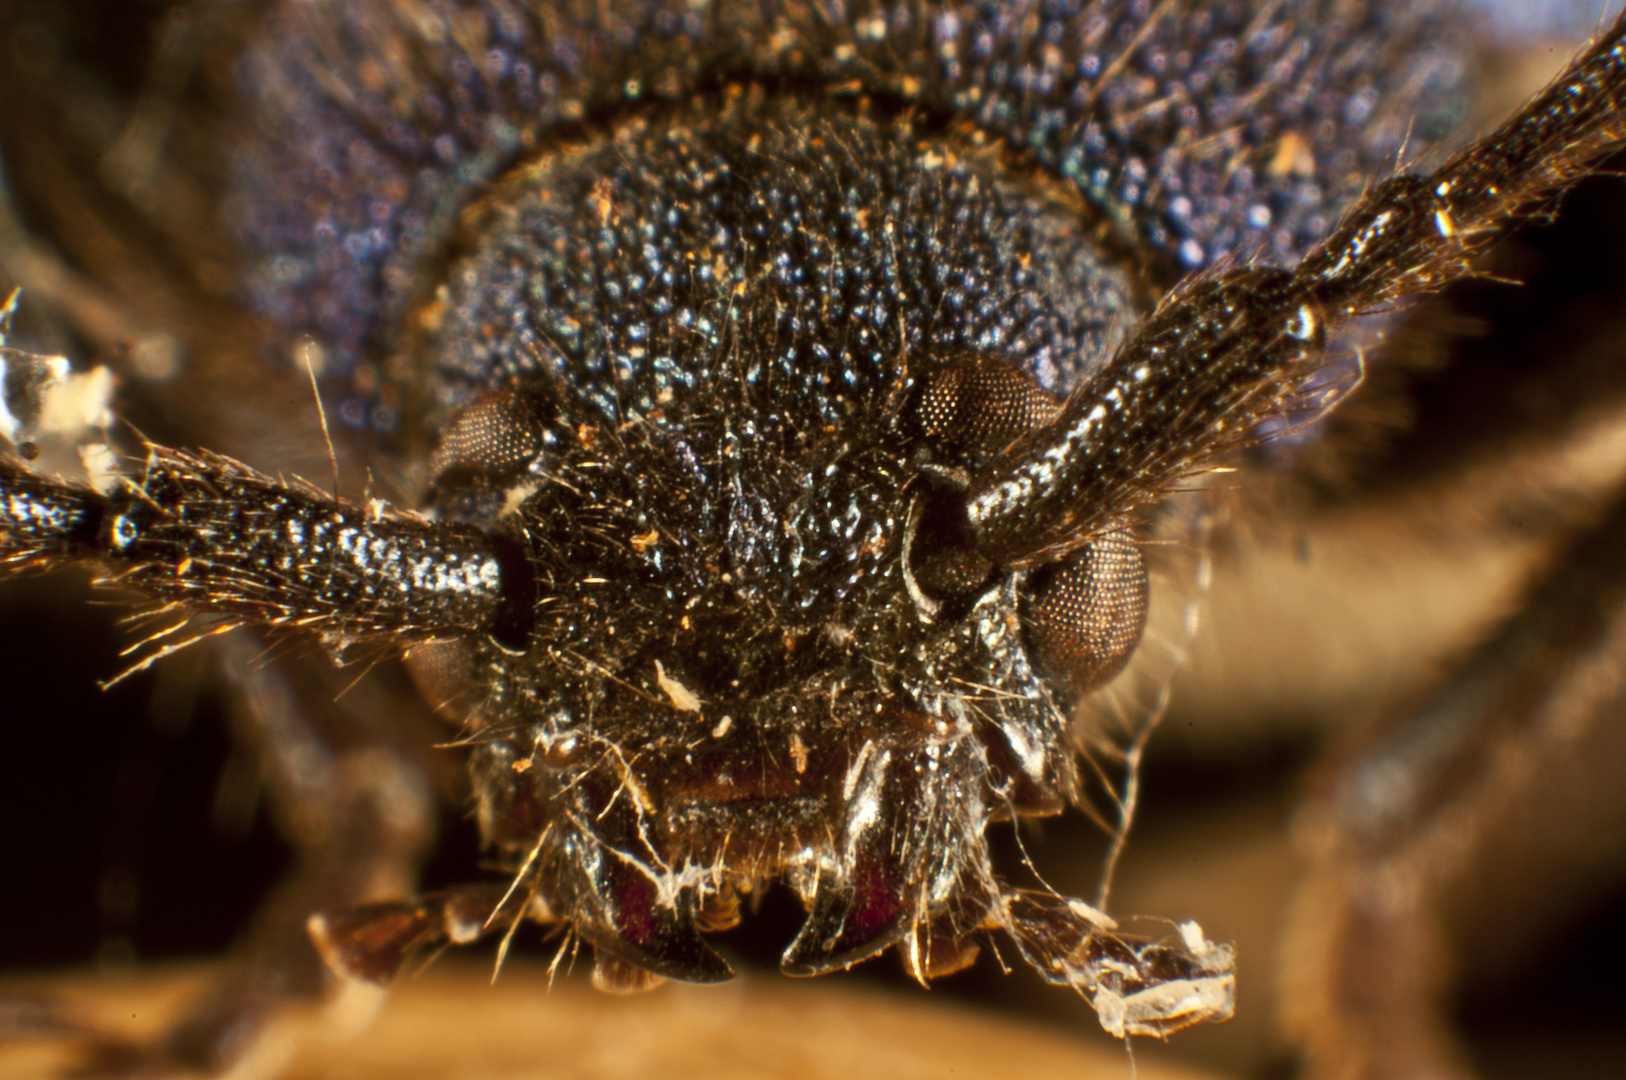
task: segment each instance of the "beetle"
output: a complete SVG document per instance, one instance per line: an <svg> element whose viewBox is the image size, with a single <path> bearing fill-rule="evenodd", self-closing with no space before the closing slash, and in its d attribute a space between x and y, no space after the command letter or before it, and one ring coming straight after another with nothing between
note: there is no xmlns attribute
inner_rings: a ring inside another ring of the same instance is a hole
<svg viewBox="0 0 1626 1080"><path fill-rule="evenodd" d="M274 5L228 48L244 129L216 186L242 270L229 298L192 297L201 312L248 307L266 317L186 344L205 367L249 349L297 358L420 514L259 473L229 456L147 442L122 471L64 483L34 465L51 367L12 347L6 401L21 459L5 466L7 556L19 568L100 559L123 587L157 599L156 651L237 625L312 635L332 653L400 654L432 705L462 725L481 835L510 876L500 885L356 907L401 887L424 832L405 755L330 754L331 769L301 768L301 736L320 746L349 720L298 658L249 668L243 682L291 819L310 806L306 915L326 961L350 977L387 980L416 948L544 921L594 949L596 981L618 990L730 972L704 939L771 879L787 881L809 912L782 965L798 975L839 969L895 945L921 981L967 964L988 932L1002 930L1046 978L1084 991L1115 1034L1158 1033L1230 1013L1230 955L1189 923L1164 941L1126 939L1093 905L1006 883L986 851L989 822L1051 814L1083 793L1074 712L1129 661L1148 618L1147 538L1184 524L1166 496L1343 392L1324 357L1329 336L1360 313L1456 278L1506 218L1577 177L1616 136L1614 37L1508 125L1429 171L1372 183L1407 143L1442 134L1410 114L1459 93L1449 20L1432 8L1321 26L1312 7L1166 9L1130 4L831 10L812 5L437 7ZM164 1052L214 1065L243 1004L229 996Z"/></svg>

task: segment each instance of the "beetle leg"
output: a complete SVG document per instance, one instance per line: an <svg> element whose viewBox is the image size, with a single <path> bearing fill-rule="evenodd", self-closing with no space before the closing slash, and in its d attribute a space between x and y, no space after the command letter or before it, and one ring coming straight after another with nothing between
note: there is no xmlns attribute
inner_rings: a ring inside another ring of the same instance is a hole
<svg viewBox="0 0 1626 1080"><path fill-rule="evenodd" d="M1290 1023L1316 1077L1456 1076L1466 1072L1441 1011L1447 985L1445 904L1461 893L1465 878L1492 879L1510 835L1528 831L1528 820L1552 820L1541 804L1576 796L1544 793L1552 770L1582 752L1606 760L1622 752L1618 726L1607 723L1622 708L1621 664L1626 651L1626 499L1621 499L1534 584L1522 606L1437 689L1393 717L1377 734L1338 764L1302 815L1300 833L1311 864L1294 906L1283 955ZM1504 919L1517 889L1504 885L1494 903ZM1551 846L1548 831L1527 845Z"/></svg>
<svg viewBox="0 0 1626 1080"><path fill-rule="evenodd" d="M309 663L265 660L262 642L244 631L220 639L218 653L240 690L234 721L240 740L255 754L274 823L296 852L293 867L234 948L227 964L202 987L159 1040L136 1046L110 1040L92 1040L87 1048L92 1072L107 1076L173 1071L218 1075L242 1066L252 1055L275 1054L281 1041L265 1037L272 1026L297 1004L376 1004L375 995L339 995L306 931L313 912L345 909L411 892L416 872L434 837L435 786L414 749L431 745L422 728L433 721L423 709L405 705L406 687L394 699L376 683L334 700L340 680ZM414 710L425 724L412 723Z"/></svg>

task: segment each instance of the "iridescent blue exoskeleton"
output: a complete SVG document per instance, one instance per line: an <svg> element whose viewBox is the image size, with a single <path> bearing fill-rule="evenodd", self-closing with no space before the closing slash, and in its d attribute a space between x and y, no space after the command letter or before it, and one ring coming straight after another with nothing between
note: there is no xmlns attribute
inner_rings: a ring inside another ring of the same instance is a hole
<svg viewBox="0 0 1626 1080"><path fill-rule="evenodd" d="M508 873L494 883L402 899L420 834L377 810L399 775L288 772L282 797L324 805L298 910L272 927L288 973L240 998L296 996L321 980L302 927L337 974L385 982L421 947L554 923L594 950L600 984L620 989L733 974L705 936L737 920L742 897L788 883L808 910L781 963L787 974L819 975L895 947L921 981L972 963L981 942L1002 934L1048 980L1083 992L1113 1034L1162 1034L1233 1011L1233 956L1190 922L1158 941L1124 935L1101 909L996 871L984 835L993 822L1058 813L1085 796L1077 712L1124 668L1143 639L1150 596L1145 541L1171 492L1323 408L1331 339L1357 315L1456 278L1505 221L1578 176L1620 133L1626 33L1617 25L1506 126L1417 173L1405 161L1449 134L1467 95L1460 34L1445 5L1038 0L1009 3L631 0L584 2L261 3L249 20L200 15L199 86L211 86L222 157L199 166L233 283L174 285L176 332L200 365L282 363L318 384L341 447L365 447L392 499L348 498L247 467L229 429L190 451L158 441L88 453L78 481L29 463L49 438L110 441L46 431L64 374L14 343L4 353L7 434L20 453L0 464L0 554L17 569L89 559L199 637L233 627L314 637L333 653L401 657L433 707L461 726L483 844ZM237 998L224 994L162 1053L220 1068ZM270 694L306 661L286 658L246 677Z"/></svg>

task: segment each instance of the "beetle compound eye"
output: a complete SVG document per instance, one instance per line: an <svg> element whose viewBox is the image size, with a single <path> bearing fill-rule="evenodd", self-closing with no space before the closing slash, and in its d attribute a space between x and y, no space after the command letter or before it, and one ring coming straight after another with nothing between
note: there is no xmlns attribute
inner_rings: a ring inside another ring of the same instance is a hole
<svg viewBox="0 0 1626 1080"><path fill-rule="evenodd" d="M531 400L513 388L504 388L478 399L461 412L441 434L441 442L430 463L430 483L438 487L472 484L503 486L522 480L528 468L543 448L543 431Z"/></svg>
<svg viewBox="0 0 1626 1080"><path fill-rule="evenodd" d="M1083 995L1115 1036L1162 1035L1233 1014L1234 964L1193 922L1159 941L1120 933L1105 911L1006 877L987 827L1061 811L1070 800L1112 833L1097 903L1103 907L1136 803L1144 742L1195 626L1170 627L1094 718L1076 700L1123 669L1147 629L1148 577L1132 520L1191 565L1159 557L1159 573L1197 589L1205 575L1212 500L1188 497L1224 461L1290 469L1268 491L1318 488L1325 459L1359 450L1369 421L1302 454L1238 452L1320 415L1343 390L1329 382L1328 342L1356 317L1467 273L1521 206L1544 206L1626 136L1626 19L1494 136L1468 145L1431 174L1381 177L1439 140L1463 107L1471 67L1452 0L753 4L750 0L262 0L166 20L145 81L116 42L80 55L82 18L57 10L118 5L13 0L0 35L61 63L0 64L18 208L56 242L27 273L46 306L25 332L86 345L135 378L126 389L174 437L221 452L151 444L107 485L0 460L0 572L93 561L154 620L129 671L242 623L219 643L246 698L241 727L299 848L297 888L284 889L231 970L128 1071L169 1074L203 1064L232 1073L280 1008L314 990L304 918L329 965L348 977L385 982L417 954L536 923L593 952L594 984L615 993L731 976L705 936L734 925L771 884L788 886L808 916L781 960L811 976L896 949L921 982L970 964L1002 932L1045 979ZM406 884L423 859L430 792L446 789L388 675L344 701L321 658L282 646L284 633L315 636L333 656L401 654L425 697L460 728L474 819L486 853L507 880L386 904L370 903L391 882ZM72 373L5 340L12 302L0 303L0 440L35 461L33 434L47 434L46 390ZM343 499L322 395L418 511ZM223 454L275 454L288 431L320 432L336 471L332 496ZM1442 416L1423 357L1392 356L1388 391ZM1330 847L1310 887L1375 868L1372 845ZM1403 993L1349 1030L1387 1033L1431 1006ZM313 385L277 391L273 364L292 341ZM197 380L157 372L148 345L198 359ZM1322 980L1323 997L1365 1003L1361 978ZM1354 1042L1311 1031L1311 1068ZM1374 932L1413 938L1424 903ZM104 393L69 429L110 424ZM1355 484L1352 508L1387 503L1388 489ZM86 276L66 294L52 269L61 258ZM307 388L321 428L293 421ZM100 117L132 117L111 148Z"/></svg>
<svg viewBox="0 0 1626 1080"><path fill-rule="evenodd" d="M406 667L415 685L424 698L439 715L455 721L476 723L478 719L473 713L474 703L470 698L475 673L473 657L467 642L457 638L443 638L418 643L405 652Z"/></svg>
<svg viewBox="0 0 1626 1080"><path fill-rule="evenodd" d="M997 452L1018 436L1055 418L1061 406L1025 373L1001 361L982 357L952 364L928 384L920 396L917 418L927 438L941 451L956 458Z"/></svg>
<svg viewBox="0 0 1626 1080"><path fill-rule="evenodd" d="M1122 669L1141 638L1146 621L1149 587L1144 560L1129 530L1122 529L1094 538L1067 562L1035 572L1033 594L1023 616L1034 649L1045 662L1070 679L1077 690L1086 691L1102 685Z"/></svg>
<svg viewBox="0 0 1626 1080"><path fill-rule="evenodd" d="M974 596L988 583L995 564L977 550L966 513L963 485L954 478L965 466L976 467L1020 435L1055 418L1061 406L1026 373L999 359L975 357L951 363L927 383L915 406L915 420L924 436L947 461L947 468L930 473L910 510L906 566L912 592L923 614L934 617L943 603Z"/></svg>
<svg viewBox="0 0 1626 1080"><path fill-rule="evenodd" d="M429 467L430 484L443 513L448 519L470 522L487 529L502 572L502 595L489 637L503 651L514 654L525 652L535 621L536 588L535 571L525 539L512 528L523 505L541 486L529 469L545 448L548 433L541 421L534 398L512 387L503 387L474 400L446 426ZM414 663L415 678L430 678L429 700L453 699L437 674L444 665L424 660L433 670L421 677Z"/></svg>

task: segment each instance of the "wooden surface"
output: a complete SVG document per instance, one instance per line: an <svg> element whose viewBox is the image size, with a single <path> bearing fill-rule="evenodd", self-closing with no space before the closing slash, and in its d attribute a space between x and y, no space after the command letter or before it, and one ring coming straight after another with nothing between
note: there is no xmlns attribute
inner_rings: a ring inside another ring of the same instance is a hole
<svg viewBox="0 0 1626 1080"><path fill-rule="evenodd" d="M885 995L759 976L716 987L669 985L651 994L617 999L563 980L550 991L544 971L512 965L493 988L484 969L441 963L424 976L399 985L360 1036L336 1037L333 1018L286 1025L248 1075L280 1073L286 1080L429 1080L539 1080L545 1078L720 1080L751 1077L902 1080L925 1077L1095 1080L1215 1080L1214 1076L1140 1058L1137 1074L1120 1048L1086 1031L1076 1036L955 1007L929 995ZM70 1004L79 1015L119 1033L149 1032L162 1022L197 979L194 971L114 981L89 975L0 982L0 994L46 993ZM0 1080L39 1080L74 1062L70 1048L40 1040L0 1045ZM1080 1004L1080 1024L1093 1024L1093 1016Z"/></svg>

